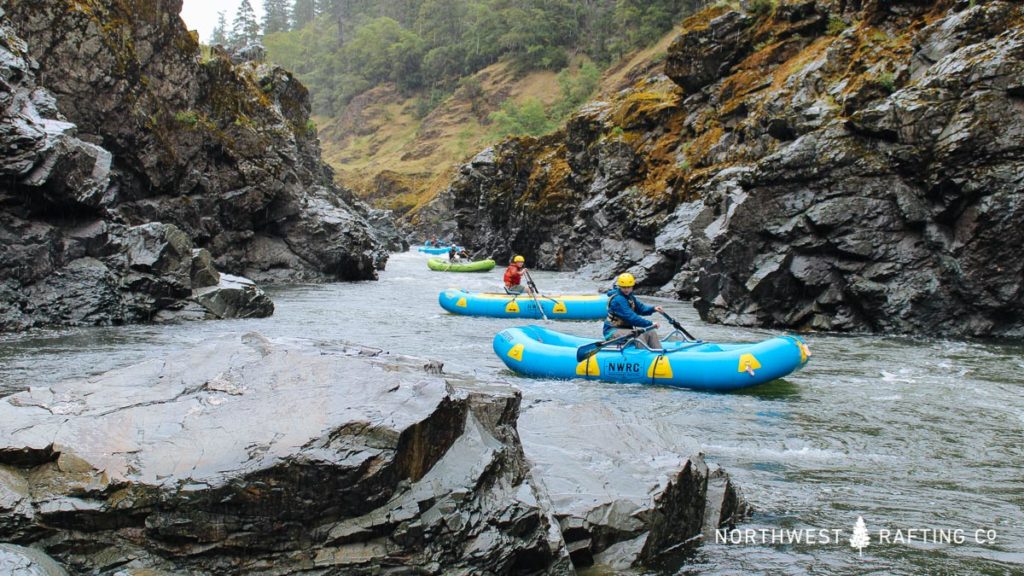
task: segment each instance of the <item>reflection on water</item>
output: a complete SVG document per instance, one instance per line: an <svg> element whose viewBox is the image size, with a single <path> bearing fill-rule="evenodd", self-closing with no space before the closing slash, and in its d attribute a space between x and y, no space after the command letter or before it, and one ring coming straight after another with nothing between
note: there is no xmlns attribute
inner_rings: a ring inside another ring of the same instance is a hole
<svg viewBox="0 0 1024 576"><path fill-rule="evenodd" d="M599 403L650 425L655 432L685 448L687 437L697 438L709 460L730 470L757 512L741 528L842 529L848 540L857 517L863 517L873 541L860 555L844 541L831 544L706 544L688 559L683 574L924 573L1024 574L1024 347L1018 345L891 337L807 335L813 355L807 367L783 380L729 394L591 382L524 379L511 374L491 350L492 335L511 324L535 322L460 317L447 314L437 305L437 293L448 286L491 291L500 287L502 269L483 274L447 274L427 271L425 256L410 253L393 256L379 282L295 286L270 290L277 312L267 319L48 331L0 338L0 394L93 374L186 347L223 334L256 331L273 338L313 339L327 343L346 340L443 361L447 371L512 382L524 391L524 405L536 401L557 402L569 410L576 404ZM768 337L773 332L702 324L688 303L661 302L695 337L720 341L750 341ZM878 529L964 529L965 543L877 543ZM545 292L592 292L599 286L571 275L534 271L535 282ZM565 332L600 337L600 322L558 323ZM974 542L975 529L995 530L995 543Z"/></svg>

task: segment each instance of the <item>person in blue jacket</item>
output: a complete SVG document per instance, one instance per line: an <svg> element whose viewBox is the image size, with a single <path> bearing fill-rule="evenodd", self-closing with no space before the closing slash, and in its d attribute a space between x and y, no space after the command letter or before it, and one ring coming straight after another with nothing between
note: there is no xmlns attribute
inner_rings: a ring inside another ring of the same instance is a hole
<svg viewBox="0 0 1024 576"><path fill-rule="evenodd" d="M645 328L653 325L654 329L649 331L637 338L652 349L661 349L660 339L656 331L660 325L643 317L664 310L659 306L651 307L640 302L633 294L635 279L631 273L624 273L617 276L616 287L609 292L608 314L603 326L605 340L617 337L624 336L632 332L634 328Z"/></svg>

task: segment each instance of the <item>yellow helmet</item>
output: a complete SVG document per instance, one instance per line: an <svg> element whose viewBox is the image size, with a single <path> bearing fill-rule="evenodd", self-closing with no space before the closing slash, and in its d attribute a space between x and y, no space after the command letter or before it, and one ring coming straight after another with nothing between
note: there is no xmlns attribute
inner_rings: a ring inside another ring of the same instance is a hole
<svg viewBox="0 0 1024 576"><path fill-rule="evenodd" d="M623 273L618 276L616 283L618 287L633 287L635 284L635 279L633 275L629 273Z"/></svg>
<svg viewBox="0 0 1024 576"><path fill-rule="evenodd" d="M519 263L521 262L525 263L525 259L524 257L520 255L516 255L513 259L514 264L515 263Z"/></svg>

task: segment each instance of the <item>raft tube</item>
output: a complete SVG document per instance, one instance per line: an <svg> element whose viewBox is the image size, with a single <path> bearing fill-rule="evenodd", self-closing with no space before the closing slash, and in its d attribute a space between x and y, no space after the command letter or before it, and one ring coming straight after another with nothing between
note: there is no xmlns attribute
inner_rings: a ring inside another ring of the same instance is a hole
<svg viewBox="0 0 1024 576"><path fill-rule="evenodd" d="M758 385L783 377L803 367L807 362L810 352L805 342L797 336L780 336L754 343L727 344L723 343L671 341L663 342L663 351L653 351L632 341L621 348L611 344L581 363L576 360L577 348L597 340L557 332L540 326L530 325L502 330L493 339L493 350L509 368L522 375L556 379L581 379L660 385L710 391L731 391Z"/></svg>
<svg viewBox="0 0 1024 576"><path fill-rule="evenodd" d="M608 297L604 294L580 295L539 295L535 298L527 294L513 295L502 293L492 293L474 292L458 289L446 289L439 294L439 304L446 310L456 314L485 317L542 319L538 302L548 319L569 320L585 320L602 319L607 316Z"/></svg>
<svg viewBox="0 0 1024 576"><path fill-rule="evenodd" d="M492 270L495 266L495 261L491 259L461 263L455 263L439 258L430 258L427 263L429 269L434 271L453 272L484 272Z"/></svg>

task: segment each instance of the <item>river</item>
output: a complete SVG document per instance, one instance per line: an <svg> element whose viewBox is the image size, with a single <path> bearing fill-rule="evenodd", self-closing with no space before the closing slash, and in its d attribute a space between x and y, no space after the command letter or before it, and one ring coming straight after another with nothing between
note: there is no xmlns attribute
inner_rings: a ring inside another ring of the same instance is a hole
<svg viewBox="0 0 1024 576"><path fill-rule="evenodd" d="M1024 574L1024 348L1021 344L878 336L805 335L813 354L807 367L790 377L738 393L719 394L664 388L573 381L563 382L520 378L507 371L490 347L493 334L520 321L459 317L447 314L436 304L438 291L449 286L492 290L499 287L501 268L486 274L448 274L427 271L423 254L394 254L378 282L288 286L270 289L277 311L269 319L37 331L0 337L0 394L101 372L187 347L222 334L255 331L276 339L344 340L444 361L446 372L466 372L482 379L509 381L523 390L525 402L600 402L672 438L695 437L710 462L724 466L756 511L725 543L706 543L677 571L681 574ZM661 304L697 337L714 341L753 341L774 332L703 324L689 303L649 299ZM594 292L598 284L569 274L537 271L532 275L543 292ZM599 337L599 322L558 323L559 330ZM858 517L862 517L871 541L858 551L848 543Z"/></svg>

